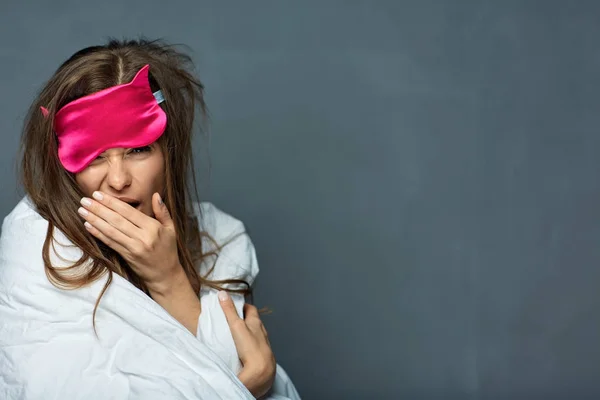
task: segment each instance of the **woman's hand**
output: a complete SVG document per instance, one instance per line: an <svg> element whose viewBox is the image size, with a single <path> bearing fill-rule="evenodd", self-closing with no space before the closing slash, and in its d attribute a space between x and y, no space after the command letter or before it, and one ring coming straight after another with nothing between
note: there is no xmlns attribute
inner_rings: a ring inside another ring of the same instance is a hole
<svg viewBox="0 0 600 400"><path fill-rule="evenodd" d="M238 354L243 366L238 378L255 397L259 398L269 391L275 379L276 367L276 362L268 340L267 332L259 317L256 307L249 304L244 304L244 319L239 317L231 297L224 291L220 291L218 296L233 337Z"/></svg>
<svg viewBox="0 0 600 400"><path fill-rule="evenodd" d="M152 198L152 206L156 219L148 216L126 203L112 196L95 191L93 195L95 200L83 198L78 212L85 220L85 226L90 233L120 254L129 264L134 271L145 283L153 299L191 332L196 334L201 307L197 292L195 293L179 260L177 248L176 233L173 222L166 206L162 201L159 194L155 193Z"/></svg>
<svg viewBox="0 0 600 400"><path fill-rule="evenodd" d="M112 196L97 191L93 193L94 200L85 197L81 201L82 207L78 211L86 221L85 226L91 234L119 253L129 264L136 273L146 284L151 291L162 292L169 290L173 278L181 267L178 256L175 227L166 206L162 201L159 194L155 193L152 198L152 205L156 219L148 216L126 203Z"/></svg>

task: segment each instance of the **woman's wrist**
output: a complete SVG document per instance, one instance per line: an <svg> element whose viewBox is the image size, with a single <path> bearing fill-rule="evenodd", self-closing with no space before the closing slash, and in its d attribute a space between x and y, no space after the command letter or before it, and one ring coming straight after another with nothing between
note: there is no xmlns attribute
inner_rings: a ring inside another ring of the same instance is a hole
<svg viewBox="0 0 600 400"><path fill-rule="evenodd" d="M238 378L242 383L254 397L258 398L262 395L259 390L259 383L256 375L249 372L247 368L243 368L239 373Z"/></svg>
<svg viewBox="0 0 600 400"><path fill-rule="evenodd" d="M272 385L272 381L265 382L265 376L271 376L275 374L267 364L260 366L252 366L254 367L244 366L238 375L238 378L251 393L257 398L264 396L268 391Z"/></svg>
<svg viewBox="0 0 600 400"><path fill-rule="evenodd" d="M147 281L145 282L148 289L153 298L170 298L174 293L179 291L183 285L188 285L189 281L183 268L180 263L170 268L168 273L166 273L168 278L155 281Z"/></svg>

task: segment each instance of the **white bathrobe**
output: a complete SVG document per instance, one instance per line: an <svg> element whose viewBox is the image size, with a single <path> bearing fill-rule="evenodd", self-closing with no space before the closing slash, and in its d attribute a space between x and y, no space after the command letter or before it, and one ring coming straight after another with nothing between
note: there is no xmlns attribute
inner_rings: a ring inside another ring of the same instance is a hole
<svg viewBox="0 0 600 400"><path fill-rule="evenodd" d="M105 278L83 288L72 290L59 289L50 283L45 275L42 250L48 224L34 209L25 197L4 220L0 242L0 399L65 399L254 399L249 392L236 377L240 364L228 326L213 289L201 289L202 308L196 337L160 306L126 280L115 274L110 287L101 299L96 316L97 337L92 329L92 314L94 305L105 282ZM207 203L194 206L203 228L219 243L231 242L224 247L209 278L218 279L242 278L252 283L258 272L255 251L242 223ZM54 266L66 266L78 259L82 252L61 233L55 229L56 251L50 253ZM286 373L278 365L276 381L268 399L300 399ZM244 303L242 296L233 295L239 313ZM212 260L198 267L203 275L207 272Z"/></svg>

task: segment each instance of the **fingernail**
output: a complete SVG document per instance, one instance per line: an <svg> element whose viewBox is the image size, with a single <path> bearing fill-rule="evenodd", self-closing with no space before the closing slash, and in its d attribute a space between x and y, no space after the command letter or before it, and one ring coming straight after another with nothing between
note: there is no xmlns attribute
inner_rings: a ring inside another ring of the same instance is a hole
<svg viewBox="0 0 600 400"><path fill-rule="evenodd" d="M225 291L219 291L218 294L218 298L220 301L224 301L228 300L229 296L227 292Z"/></svg>
<svg viewBox="0 0 600 400"><path fill-rule="evenodd" d="M81 199L81 204L85 206L91 206L92 202L89 198L84 197L84 198Z"/></svg>
<svg viewBox="0 0 600 400"><path fill-rule="evenodd" d="M103 194L101 192L97 191L95 191L92 196L97 200L102 200L103 198Z"/></svg>
<svg viewBox="0 0 600 400"><path fill-rule="evenodd" d="M88 211L82 207L78 208L78 213L83 216L87 216L88 215Z"/></svg>
<svg viewBox="0 0 600 400"><path fill-rule="evenodd" d="M159 193L158 195L158 199L159 205L162 205L163 203L163 201Z"/></svg>
<svg viewBox="0 0 600 400"><path fill-rule="evenodd" d="M84 226L88 229L92 228L92 225L88 222L86 221L84 224Z"/></svg>

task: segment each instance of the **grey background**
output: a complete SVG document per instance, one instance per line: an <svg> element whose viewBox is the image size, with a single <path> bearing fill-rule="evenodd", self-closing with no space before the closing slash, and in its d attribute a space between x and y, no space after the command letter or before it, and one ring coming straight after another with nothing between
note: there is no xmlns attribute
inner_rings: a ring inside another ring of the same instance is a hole
<svg viewBox="0 0 600 400"><path fill-rule="evenodd" d="M600 398L600 312L597 289L600 280L599 167L600 3L591 1L221 1L2 1L0 8L0 148L1 215L8 214L19 198L13 171L23 115L34 95L59 64L79 48L102 42L105 37L148 35L191 46L212 115L210 153L213 173L204 197L246 222L257 248L261 269L256 298L258 305L271 307L275 313L265 319L278 361L285 366L305 399L571 399ZM207 141L197 141L198 171L206 170Z"/></svg>

